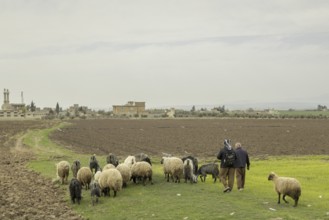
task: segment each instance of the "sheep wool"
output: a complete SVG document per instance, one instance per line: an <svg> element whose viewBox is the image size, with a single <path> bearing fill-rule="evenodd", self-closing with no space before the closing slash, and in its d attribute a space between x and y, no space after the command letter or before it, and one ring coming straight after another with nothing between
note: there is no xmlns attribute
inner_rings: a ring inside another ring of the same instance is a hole
<svg viewBox="0 0 329 220"><path fill-rule="evenodd" d="M112 169L116 167L112 164L106 164L103 168L103 170Z"/></svg>
<svg viewBox="0 0 329 220"><path fill-rule="evenodd" d="M133 164L131 168L131 178L132 178L134 183L136 183L138 179L142 179L143 180L143 184L145 187L146 183L146 179L149 179L149 183L150 181L152 185L153 184L152 177L152 167L149 163L144 161L140 161Z"/></svg>
<svg viewBox="0 0 329 220"><path fill-rule="evenodd" d="M68 178L69 174L70 166L69 162L65 161L60 161L60 162L56 164L56 170L57 176L61 179L61 183L64 184L64 182L68 183Z"/></svg>
<svg viewBox="0 0 329 220"><path fill-rule="evenodd" d="M161 161L162 165L163 163L163 168L166 179L167 177L167 182L169 182L169 177L171 176L172 181L178 183L180 182L180 178L183 176L183 172L184 166L182 159L175 157L163 157Z"/></svg>
<svg viewBox="0 0 329 220"><path fill-rule="evenodd" d="M78 172L77 174L77 178L83 187L84 185L85 187L86 190L89 189L90 184L93 176L93 174L90 168L88 167L81 167Z"/></svg>
<svg viewBox="0 0 329 220"><path fill-rule="evenodd" d="M294 206L295 208L298 204L299 197L301 196L301 185L297 179L289 177L281 177L276 174L273 172L271 172L268 177L268 180L272 180L274 183L274 188L278 195L278 204L280 204L281 193L283 195L282 199L286 202L284 203L288 203L288 201L286 201L285 196L288 196L292 198L295 202Z"/></svg>
<svg viewBox="0 0 329 220"><path fill-rule="evenodd" d="M197 182L197 178L195 174L194 176L194 168L193 161L190 159L186 159L183 164L184 164L183 170L184 180L185 178L185 183L186 183L188 179L191 183L195 183Z"/></svg>
<svg viewBox="0 0 329 220"><path fill-rule="evenodd" d="M123 187L126 187L131 178L131 169L129 168L127 164L123 163L120 164L115 168L121 173L123 181Z"/></svg>
<svg viewBox="0 0 329 220"><path fill-rule="evenodd" d="M140 154L136 154L135 157L136 162L144 161L150 163L148 164L152 165L150 157L146 154L144 153L138 153Z"/></svg>
<svg viewBox="0 0 329 220"><path fill-rule="evenodd" d="M102 171L97 171L94 176L94 181L97 182L99 181L99 178Z"/></svg>
<svg viewBox="0 0 329 220"><path fill-rule="evenodd" d="M105 196L110 196L110 190L113 190L114 192L114 197L116 197L116 193L122 189L122 182L123 184L121 173L116 169L103 170L99 178L99 185L101 190Z"/></svg>
<svg viewBox="0 0 329 220"><path fill-rule="evenodd" d="M136 160L135 156L129 156L125 159L124 163L128 165L128 166L130 169L135 162L136 164Z"/></svg>

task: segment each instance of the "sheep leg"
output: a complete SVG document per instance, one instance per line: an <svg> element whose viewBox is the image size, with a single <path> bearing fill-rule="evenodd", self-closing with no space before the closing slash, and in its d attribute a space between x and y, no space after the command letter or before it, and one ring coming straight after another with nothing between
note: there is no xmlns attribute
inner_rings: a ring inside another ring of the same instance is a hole
<svg viewBox="0 0 329 220"><path fill-rule="evenodd" d="M285 203L290 203L285 199L286 195L283 195L283 201L284 199Z"/></svg>
<svg viewBox="0 0 329 220"><path fill-rule="evenodd" d="M114 189L114 197L116 197L116 191Z"/></svg>
<svg viewBox="0 0 329 220"><path fill-rule="evenodd" d="M281 195L282 194L278 193L278 204L280 204Z"/></svg>
<svg viewBox="0 0 329 220"><path fill-rule="evenodd" d="M294 199L295 201L294 207L297 207L299 198L298 197Z"/></svg>

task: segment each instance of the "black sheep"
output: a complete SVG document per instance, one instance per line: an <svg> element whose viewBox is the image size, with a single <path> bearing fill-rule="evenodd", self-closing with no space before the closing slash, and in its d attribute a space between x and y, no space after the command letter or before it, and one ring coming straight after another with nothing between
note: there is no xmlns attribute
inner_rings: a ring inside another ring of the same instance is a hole
<svg viewBox="0 0 329 220"><path fill-rule="evenodd" d="M91 185L91 192L92 204L94 207L95 202L98 203L98 198L101 197L101 192L99 184L97 182L93 182Z"/></svg>
<svg viewBox="0 0 329 220"><path fill-rule="evenodd" d="M95 155L91 156L89 164L90 169L92 172L93 174L93 170L95 170L94 172L95 174L98 170L102 170L101 169Z"/></svg>
<svg viewBox="0 0 329 220"><path fill-rule="evenodd" d="M69 186L70 195L72 203L75 203L76 200L78 204L80 204L81 198L81 191L82 187L80 182L75 178L72 178L72 179Z"/></svg>
<svg viewBox="0 0 329 220"><path fill-rule="evenodd" d="M216 182L217 178L218 176L219 178L219 168L218 164L214 163L210 163L208 164L202 165L199 169L197 173L197 175L200 175L200 178L203 183L206 179L207 174L211 174L214 180L214 184Z"/></svg>
<svg viewBox="0 0 329 220"><path fill-rule="evenodd" d="M112 164L116 167L117 165L118 167L119 161L115 155L111 153L107 156L106 160L107 164Z"/></svg>

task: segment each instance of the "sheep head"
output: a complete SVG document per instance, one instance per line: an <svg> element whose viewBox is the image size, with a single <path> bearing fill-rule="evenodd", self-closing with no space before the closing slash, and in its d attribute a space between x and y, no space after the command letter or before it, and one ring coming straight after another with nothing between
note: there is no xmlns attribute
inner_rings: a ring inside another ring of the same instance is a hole
<svg viewBox="0 0 329 220"><path fill-rule="evenodd" d="M274 179L277 175L273 172L271 172L268 177L268 179L269 181Z"/></svg>

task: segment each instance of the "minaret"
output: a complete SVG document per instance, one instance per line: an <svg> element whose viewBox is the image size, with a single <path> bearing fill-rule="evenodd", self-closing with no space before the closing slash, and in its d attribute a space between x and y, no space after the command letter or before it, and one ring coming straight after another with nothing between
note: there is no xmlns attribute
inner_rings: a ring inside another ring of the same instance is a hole
<svg viewBox="0 0 329 220"><path fill-rule="evenodd" d="M6 102L6 89L4 89L4 105Z"/></svg>
<svg viewBox="0 0 329 220"><path fill-rule="evenodd" d="M24 104L23 91L21 91L21 103Z"/></svg>
<svg viewBox="0 0 329 220"><path fill-rule="evenodd" d="M10 103L9 98L9 89L7 89L7 104L9 104Z"/></svg>
<svg viewBox="0 0 329 220"><path fill-rule="evenodd" d="M4 104L9 104L9 90L7 89L8 90L4 89Z"/></svg>
<svg viewBox="0 0 329 220"><path fill-rule="evenodd" d="M8 89L4 89L4 101L2 106L2 110L8 110L10 105L9 102L9 91Z"/></svg>

